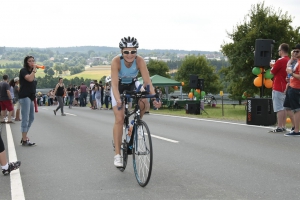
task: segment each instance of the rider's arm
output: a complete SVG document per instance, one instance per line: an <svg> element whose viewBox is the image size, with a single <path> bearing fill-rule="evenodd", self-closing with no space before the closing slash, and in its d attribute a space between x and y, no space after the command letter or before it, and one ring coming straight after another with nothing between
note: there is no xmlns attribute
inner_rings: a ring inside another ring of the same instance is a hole
<svg viewBox="0 0 300 200"><path fill-rule="evenodd" d="M143 79L144 85L145 86L149 85L150 87L150 94L155 94L155 91L151 81L150 78L149 72L147 68L146 63L142 57L138 56L137 55L137 60L136 58L138 68L141 73Z"/></svg>
<svg viewBox="0 0 300 200"><path fill-rule="evenodd" d="M121 103L121 101L118 87L119 85L119 76L118 76L120 68L120 59L119 57L115 57L112 61L111 66L111 81L112 91L115 99L117 103Z"/></svg>

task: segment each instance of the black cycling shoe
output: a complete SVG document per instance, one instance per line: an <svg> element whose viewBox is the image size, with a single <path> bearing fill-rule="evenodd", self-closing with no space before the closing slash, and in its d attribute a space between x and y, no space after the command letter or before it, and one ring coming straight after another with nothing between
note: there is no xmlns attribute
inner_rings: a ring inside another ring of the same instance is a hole
<svg viewBox="0 0 300 200"><path fill-rule="evenodd" d="M22 146L33 146L36 144L32 142L28 139L25 141L24 142L22 138L21 141Z"/></svg>
<svg viewBox="0 0 300 200"><path fill-rule="evenodd" d="M3 175L7 175L11 173L10 172L19 168L21 164L21 162L19 161L15 161L17 162L12 162L7 165L9 165L7 170L2 169L2 171Z"/></svg>

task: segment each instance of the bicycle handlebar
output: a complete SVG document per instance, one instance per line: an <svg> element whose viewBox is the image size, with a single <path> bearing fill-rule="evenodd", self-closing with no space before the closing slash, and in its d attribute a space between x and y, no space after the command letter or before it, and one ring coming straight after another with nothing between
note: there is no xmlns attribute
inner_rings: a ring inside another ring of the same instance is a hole
<svg viewBox="0 0 300 200"><path fill-rule="evenodd" d="M157 102L161 101L160 100L159 95L156 91L156 94L149 94L150 90L150 86L148 85L146 86L146 90L144 89L142 84L141 84L137 87L136 91L124 91L123 94L120 94L121 100L122 98L122 103L121 107L118 107L118 111L119 110L123 107L124 98L134 98L138 96L140 98L151 98L155 97Z"/></svg>

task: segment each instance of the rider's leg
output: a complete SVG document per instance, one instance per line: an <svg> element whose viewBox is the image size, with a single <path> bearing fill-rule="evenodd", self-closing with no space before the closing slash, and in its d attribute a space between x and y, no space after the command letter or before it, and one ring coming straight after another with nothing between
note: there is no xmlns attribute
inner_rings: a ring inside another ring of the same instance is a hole
<svg viewBox="0 0 300 200"><path fill-rule="evenodd" d="M150 107L150 105L148 101L148 99L144 98L145 99L141 99L139 100L140 114L141 118L142 118L145 112L147 107Z"/></svg>
<svg viewBox="0 0 300 200"><path fill-rule="evenodd" d="M113 134L115 149L115 155L120 154L120 149L122 141L123 128L124 120L124 105L122 109L121 108L119 111L117 106L114 106L113 109L115 117L115 121L113 129Z"/></svg>

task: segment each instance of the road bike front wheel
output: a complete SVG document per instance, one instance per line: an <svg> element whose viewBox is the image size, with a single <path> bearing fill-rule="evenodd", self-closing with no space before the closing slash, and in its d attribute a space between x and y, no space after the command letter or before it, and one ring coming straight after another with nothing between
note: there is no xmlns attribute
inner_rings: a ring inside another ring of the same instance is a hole
<svg viewBox="0 0 300 200"><path fill-rule="evenodd" d="M128 158L128 154L127 149L128 151L128 145L126 141L126 125L123 125L123 134L122 139L121 150L121 154L123 165L123 167L118 168L119 170L123 172L125 169L127 165Z"/></svg>
<svg viewBox="0 0 300 200"><path fill-rule="evenodd" d="M140 186L145 187L148 183L150 179L152 170L153 160L153 153L151 136L150 131L147 125L144 121L140 120L139 124L136 127L134 131L133 150L133 165L136 179Z"/></svg>

